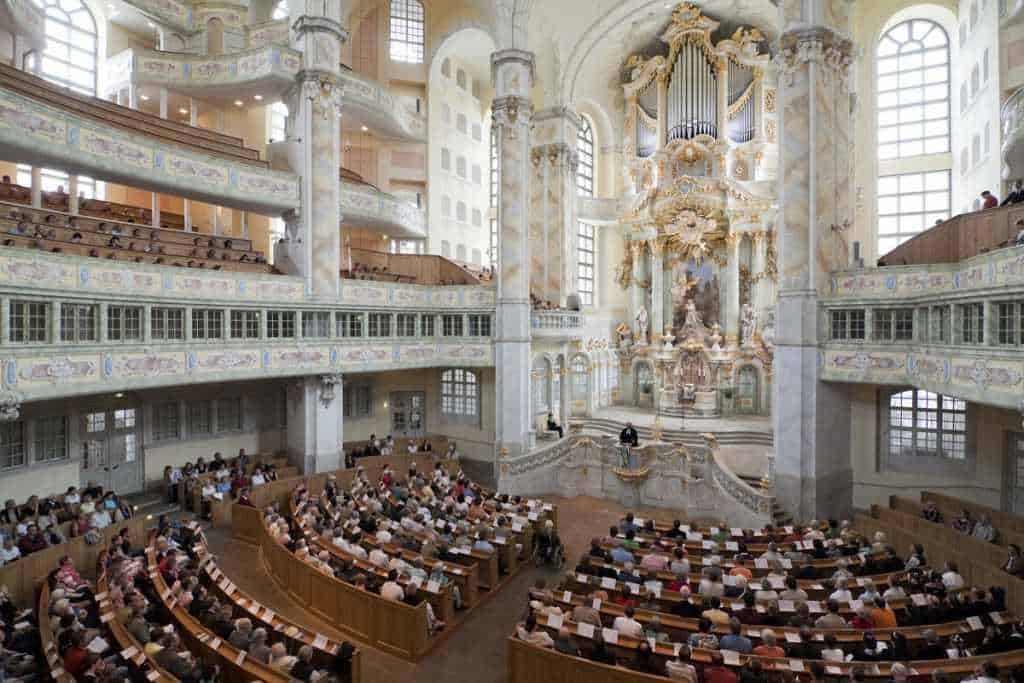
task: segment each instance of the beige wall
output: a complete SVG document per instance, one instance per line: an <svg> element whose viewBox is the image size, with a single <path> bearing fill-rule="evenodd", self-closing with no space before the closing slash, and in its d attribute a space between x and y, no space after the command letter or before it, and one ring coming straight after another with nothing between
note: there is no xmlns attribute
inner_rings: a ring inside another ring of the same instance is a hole
<svg viewBox="0 0 1024 683"><path fill-rule="evenodd" d="M385 403L390 401L390 393L401 391L424 391L426 396L426 429L428 433L445 435L457 442L461 454L472 459L491 461L493 457L495 407L494 396L494 369L488 368L480 370L480 420L476 425L452 421L440 413L440 369L414 370L398 372L374 373L365 375L347 374L344 379L348 386L366 383L373 385L373 407L372 416L360 419L346 419L344 423L344 441L354 441L368 439L371 433L381 437L391 433L391 415Z"/></svg>
<svg viewBox="0 0 1024 683"><path fill-rule="evenodd" d="M226 459L238 455L239 449L244 448L249 454L266 454L275 452L284 447L281 428L264 431L254 431L206 439L195 439L184 442L165 445L147 445L145 455L145 481L150 482L161 480L165 466L181 466L188 462L195 462L200 456L209 461L215 452L220 452Z"/></svg>
<svg viewBox="0 0 1024 683"><path fill-rule="evenodd" d="M877 388L873 386L851 386L849 392L851 399L851 451L854 486L854 505L858 508L867 508L872 504L887 505L889 495L918 499L921 490L939 491L992 507L999 507L1003 496L1002 485L1008 432L1021 431L1021 414L988 406L972 404L969 408L969 421L976 437L973 477L947 476L929 473L924 462L921 470L911 473L890 471L879 463L878 433L880 416L877 405Z"/></svg>
<svg viewBox="0 0 1024 683"><path fill-rule="evenodd" d="M0 474L0 500L14 499L18 503L24 502L31 494L44 495L62 493L72 486L80 486L79 465L77 459L50 466L18 470Z"/></svg>

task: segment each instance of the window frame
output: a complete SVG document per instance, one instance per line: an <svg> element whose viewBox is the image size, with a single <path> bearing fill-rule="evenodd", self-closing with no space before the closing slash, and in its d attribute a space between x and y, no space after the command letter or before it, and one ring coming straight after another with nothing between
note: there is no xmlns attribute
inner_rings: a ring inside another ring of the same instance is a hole
<svg viewBox="0 0 1024 683"><path fill-rule="evenodd" d="M145 309L141 306L119 305L107 305L107 323L106 327L107 337L106 342L133 343L141 343L144 337L143 320Z"/></svg>
<svg viewBox="0 0 1024 683"><path fill-rule="evenodd" d="M595 282L596 246L596 226L577 220L577 262L576 266L577 292L580 298L580 306L593 306L595 302Z"/></svg>
<svg viewBox="0 0 1024 683"><path fill-rule="evenodd" d="M389 56L391 61L403 63L420 64L424 63L425 31L424 8L420 0L391 0L389 16Z"/></svg>
<svg viewBox="0 0 1024 683"><path fill-rule="evenodd" d="M837 309L829 309L828 326L828 338L833 341L854 342L864 342L867 338L867 317L865 309L847 308L839 308Z"/></svg>
<svg viewBox="0 0 1024 683"><path fill-rule="evenodd" d="M229 319L229 337L232 339L259 339L261 335L261 311L257 310L243 309L231 309Z"/></svg>
<svg viewBox="0 0 1024 683"><path fill-rule="evenodd" d="M150 309L150 340L172 342L185 340L185 308L169 306L155 306Z"/></svg>
<svg viewBox="0 0 1024 683"><path fill-rule="evenodd" d="M442 416L449 421L457 421L478 422L480 415L480 378L477 372L466 368L449 368L441 372L441 402L440 411Z"/></svg>
<svg viewBox="0 0 1024 683"><path fill-rule="evenodd" d="M577 152L578 160L576 176L577 193L582 196L594 197L595 181L594 144L593 128L587 116L580 116L581 123L577 131Z"/></svg>
<svg viewBox="0 0 1024 683"><path fill-rule="evenodd" d="M879 468L883 470L945 476L972 476L975 466L976 427L972 405L962 399L910 387L879 390L879 425ZM894 428L910 436L909 445L899 452L894 451L893 436ZM960 441L962 457L951 457L943 453L944 443ZM907 424L893 426L894 411L909 411ZM927 441L934 434L935 453L929 453ZM903 397L903 405L893 405L896 397ZM934 402L934 407L926 404L921 408L922 399ZM923 435L925 446L919 446L919 435ZM955 429L958 422L962 423L962 429ZM909 406L905 401L909 394ZM955 406L962 403L962 409Z"/></svg>
<svg viewBox="0 0 1024 683"><path fill-rule="evenodd" d="M94 343L98 341L99 316L99 305L69 302L61 302L61 308L60 339L62 343Z"/></svg>
<svg viewBox="0 0 1024 683"><path fill-rule="evenodd" d="M39 301L24 299L14 299L9 302L8 327L10 343L17 344L49 343L51 336L51 302ZM16 336L16 329L21 329ZM42 327L37 326L42 321ZM17 326L16 321L20 321Z"/></svg>
<svg viewBox="0 0 1024 683"><path fill-rule="evenodd" d="M193 340L204 340L223 341L223 331L224 313L223 309L211 308L191 308L191 335Z"/></svg>

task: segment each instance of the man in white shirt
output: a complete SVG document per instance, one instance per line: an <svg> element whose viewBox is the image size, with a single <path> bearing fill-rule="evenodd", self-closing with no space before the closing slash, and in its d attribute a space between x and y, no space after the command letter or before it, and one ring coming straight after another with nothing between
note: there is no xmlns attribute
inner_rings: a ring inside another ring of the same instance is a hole
<svg viewBox="0 0 1024 683"><path fill-rule="evenodd" d="M2 548L0 548L0 566L14 561L21 557L20 550L14 543L14 539L10 536L6 536L4 539Z"/></svg>
<svg viewBox="0 0 1024 683"><path fill-rule="evenodd" d="M631 607L627 607L624 616L615 617L612 628L620 634L631 638L638 639L642 637L643 629L641 623L634 618L634 609Z"/></svg>
<svg viewBox="0 0 1024 683"><path fill-rule="evenodd" d="M97 529L104 529L108 527L112 524L112 519L109 512L103 508L98 508L91 514L91 525Z"/></svg>
<svg viewBox="0 0 1024 683"><path fill-rule="evenodd" d="M377 541L385 544L391 543L392 539L392 535L390 531L383 528L377 531L376 536Z"/></svg>
<svg viewBox="0 0 1024 683"><path fill-rule="evenodd" d="M838 580L835 585L837 589L830 594L829 599L839 603L849 603L852 599L852 592L846 588L846 580Z"/></svg>
<svg viewBox="0 0 1024 683"><path fill-rule="evenodd" d="M973 678L967 679L963 683L999 683L999 670L995 663L990 661L986 661L979 665L975 670Z"/></svg>
<svg viewBox="0 0 1024 683"><path fill-rule="evenodd" d="M388 568L389 558L387 554L378 548L374 548L369 554L369 562L380 567Z"/></svg>
<svg viewBox="0 0 1024 683"><path fill-rule="evenodd" d="M403 601L404 595L404 590L398 582L398 572L392 569L388 574L388 580L382 585L380 593L383 598L394 601L399 602Z"/></svg>
<svg viewBox="0 0 1024 683"><path fill-rule="evenodd" d="M942 581L947 590L952 591L962 589L965 585L965 581L958 571L958 564L954 561L947 561L945 565L945 570L942 575Z"/></svg>
<svg viewBox="0 0 1024 683"><path fill-rule="evenodd" d="M906 593L902 587L898 585L892 585L881 595L885 601L890 603L896 601L905 600L907 596Z"/></svg>

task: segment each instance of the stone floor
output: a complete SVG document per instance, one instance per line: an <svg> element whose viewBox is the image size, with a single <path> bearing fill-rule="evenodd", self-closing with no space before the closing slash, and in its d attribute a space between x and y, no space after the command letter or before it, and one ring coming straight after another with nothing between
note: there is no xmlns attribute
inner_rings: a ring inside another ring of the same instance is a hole
<svg viewBox="0 0 1024 683"><path fill-rule="evenodd" d="M501 588L495 596L489 596L464 619L450 634L419 662L414 664L364 646L364 680L368 683L437 683L471 679L476 683L500 683L506 680L505 641L524 611L528 589L537 579L544 578L554 585L559 579L557 572L531 566L521 571ZM256 547L230 538L230 530L212 530L206 535L222 569L240 588L276 611L307 627L338 638L344 637L329 624L310 614L286 595L265 572ZM573 499L550 498L559 508L559 528L569 558L573 561L589 546L590 538L602 533L625 513L625 509L616 503L588 497L578 497ZM651 508L634 511L640 516L648 515L663 519L671 517L671 511Z"/></svg>
<svg viewBox="0 0 1024 683"><path fill-rule="evenodd" d="M686 431L695 432L715 432L748 431L769 433L773 430L771 417L751 416L738 416L725 418L683 417L682 424ZM620 422L631 421L634 425L648 427L654 423L656 416L651 409L628 406L614 406L594 411L593 419L615 420ZM680 419L662 416L661 423L665 429L680 429Z"/></svg>

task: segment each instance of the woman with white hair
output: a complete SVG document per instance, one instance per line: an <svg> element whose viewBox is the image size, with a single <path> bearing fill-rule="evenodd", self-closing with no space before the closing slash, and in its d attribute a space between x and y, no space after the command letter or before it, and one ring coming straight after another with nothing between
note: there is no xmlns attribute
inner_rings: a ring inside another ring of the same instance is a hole
<svg viewBox="0 0 1024 683"><path fill-rule="evenodd" d="M230 634L229 639L230 644L240 650L248 651L251 642L252 630L252 623L250 619L242 617L236 620L235 625L235 630Z"/></svg>

